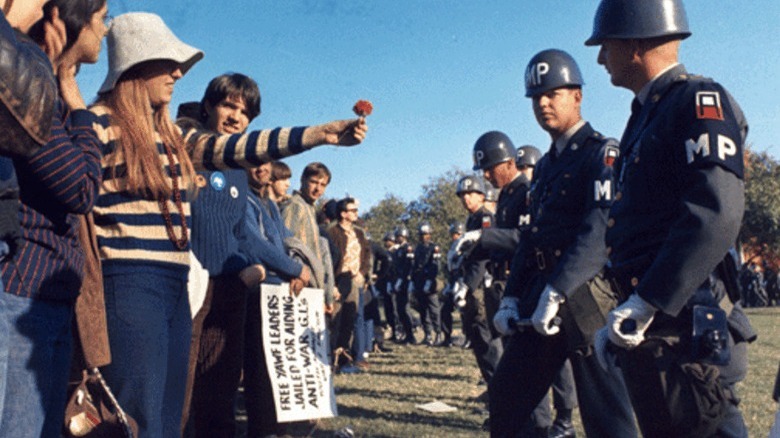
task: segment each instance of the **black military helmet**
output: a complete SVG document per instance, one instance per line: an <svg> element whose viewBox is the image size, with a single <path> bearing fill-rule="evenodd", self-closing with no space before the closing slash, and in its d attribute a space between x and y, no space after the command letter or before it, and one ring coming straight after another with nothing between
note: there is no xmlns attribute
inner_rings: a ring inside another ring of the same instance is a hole
<svg viewBox="0 0 780 438"><path fill-rule="evenodd" d="M485 201L488 202L497 202L498 198L499 190L492 186L493 185L489 182L485 181L485 185L486 189L485 194Z"/></svg>
<svg viewBox="0 0 780 438"><path fill-rule="evenodd" d="M687 16L681 0L602 0L597 10L594 21L593 34L584 44L590 46L602 44L605 39L645 39L666 36L679 36L682 40L691 35L688 24Z"/></svg>
<svg viewBox="0 0 780 438"><path fill-rule="evenodd" d="M533 146L529 145L526 145L519 147L517 153L516 164L518 168L526 166L535 167L538 161L541 159L542 155L539 149Z"/></svg>
<svg viewBox="0 0 780 438"><path fill-rule="evenodd" d="M427 222L424 222L419 225L418 231L419 235L423 235L428 234L428 235L432 234L433 229L432 228L431 224Z"/></svg>
<svg viewBox="0 0 780 438"><path fill-rule="evenodd" d="M460 179L457 185L456 194L460 197L463 193L472 192L476 192L480 193L485 194L485 188L482 179L472 175L468 175Z"/></svg>
<svg viewBox="0 0 780 438"><path fill-rule="evenodd" d="M397 239L400 237L408 238L409 236L409 230L404 226L400 226L395 229L395 238Z"/></svg>
<svg viewBox="0 0 780 438"><path fill-rule="evenodd" d="M474 146L473 151L473 155L474 163L473 170L484 170L489 169L497 164L515 159L516 153L515 147L507 135L499 131L490 131L479 137Z"/></svg>
<svg viewBox="0 0 780 438"><path fill-rule="evenodd" d="M395 237L394 232L390 231L389 231L385 233L383 237L383 241L395 241Z"/></svg>
<svg viewBox="0 0 780 438"><path fill-rule="evenodd" d="M537 53L530 61L525 72L525 86L526 90L525 97L531 97L557 88L566 87L581 87L584 83L581 73L577 64L573 58L567 53L561 50L553 49L549 49Z"/></svg>
<svg viewBox="0 0 780 438"><path fill-rule="evenodd" d="M454 222L450 225L449 230L449 234L463 234L465 231L465 227L463 223L459 222Z"/></svg>

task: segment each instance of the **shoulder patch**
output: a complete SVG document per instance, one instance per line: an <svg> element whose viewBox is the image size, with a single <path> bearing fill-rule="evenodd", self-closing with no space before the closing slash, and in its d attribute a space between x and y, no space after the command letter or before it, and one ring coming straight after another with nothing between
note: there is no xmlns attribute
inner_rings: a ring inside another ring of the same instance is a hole
<svg viewBox="0 0 780 438"><path fill-rule="evenodd" d="M481 224L482 228L490 228L492 225L492 217L488 215L483 215L482 218L482 222Z"/></svg>
<svg viewBox="0 0 780 438"><path fill-rule="evenodd" d="M605 146L604 160L604 164L609 167L612 167L619 156L620 152L618 147L610 145Z"/></svg>
<svg viewBox="0 0 780 438"><path fill-rule="evenodd" d="M696 115L697 119L724 120L720 94L718 91L698 91L695 96L695 101Z"/></svg>

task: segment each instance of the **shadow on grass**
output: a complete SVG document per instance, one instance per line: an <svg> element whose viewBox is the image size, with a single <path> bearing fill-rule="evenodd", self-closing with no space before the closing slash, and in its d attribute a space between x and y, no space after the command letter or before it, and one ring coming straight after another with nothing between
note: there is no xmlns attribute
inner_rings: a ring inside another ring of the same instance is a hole
<svg viewBox="0 0 780 438"><path fill-rule="evenodd" d="M376 399L386 402L426 403L431 401L432 396L429 394L424 394L373 389L340 387L336 391L337 397L348 396L352 395ZM472 404L480 404L472 398L464 399L459 397L449 396L433 397L438 400L457 407L461 409L468 409L473 407Z"/></svg>
<svg viewBox="0 0 780 438"><path fill-rule="evenodd" d="M399 422L405 424L412 424L424 426L439 427L475 431L480 431L481 425L475 422L460 418L449 417L447 413L437 414L432 413L400 412L382 412L362 407L350 407L339 405L338 408L340 416L344 417L370 419L373 420L381 419L390 422Z"/></svg>
<svg viewBox="0 0 780 438"><path fill-rule="evenodd" d="M369 374L380 376L388 376L408 378L436 379L443 380L468 382L469 378L460 375L436 373L432 372L423 372L389 371L372 369Z"/></svg>

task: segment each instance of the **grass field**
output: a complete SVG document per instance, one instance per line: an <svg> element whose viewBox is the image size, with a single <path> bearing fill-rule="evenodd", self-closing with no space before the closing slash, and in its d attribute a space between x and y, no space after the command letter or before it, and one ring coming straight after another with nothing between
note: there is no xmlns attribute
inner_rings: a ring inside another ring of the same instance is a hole
<svg viewBox="0 0 780 438"><path fill-rule="evenodd" d="M478 385L479 375L471 351L458 348L430 348L422 346L403 346L393 345L394 351L390 353L371 355L371 369L366 373L336 376L335 381L339 418L320 420L316 427L297 427L293 429L295 435L307 435L317 437L329 437L342 428L350 427L358 437L471 437L488 436L480 430L486 415L483 404L475 400L485 389L485 385ZM770 398L780 359L780 308L763 308L746 310L760 338L749 347L749 373L747 379L739 385L739 390L743 400L741 405L751 437L767 437L777 406ZM436 400L458 408L456 412L435 414L420 410L415 406ZM579 436L584 436L576 413L575 424Z"/></svg>

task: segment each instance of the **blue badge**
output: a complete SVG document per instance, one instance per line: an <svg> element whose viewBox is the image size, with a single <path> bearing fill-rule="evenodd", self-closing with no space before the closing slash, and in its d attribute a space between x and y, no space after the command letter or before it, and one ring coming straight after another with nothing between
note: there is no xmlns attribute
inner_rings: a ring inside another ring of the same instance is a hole
<svg viewBox="0 0 780 438"><path fill-rule="evenodd" d="M226 184L226 180L224 175L222 172L216 171L211 174L210 179L210 184L213 189L217 191L220 191L224 189Z"/></svg>

